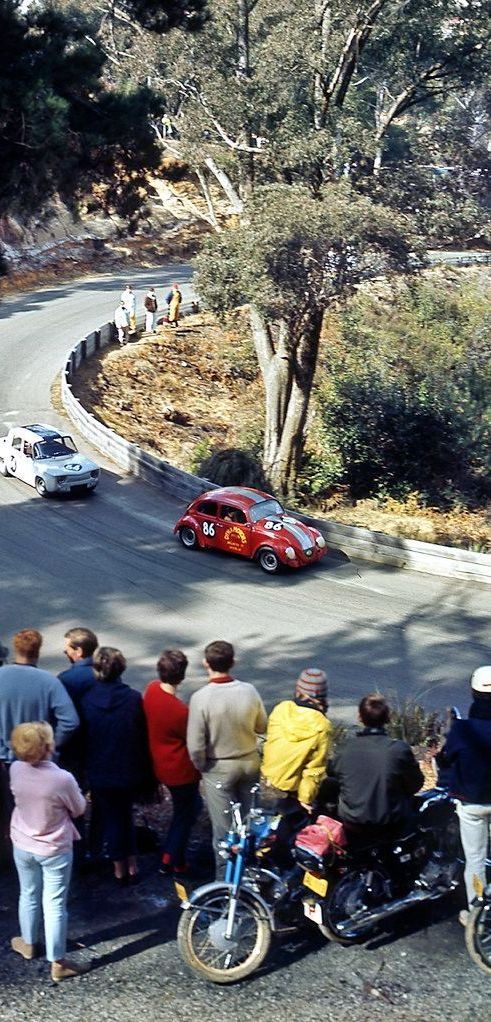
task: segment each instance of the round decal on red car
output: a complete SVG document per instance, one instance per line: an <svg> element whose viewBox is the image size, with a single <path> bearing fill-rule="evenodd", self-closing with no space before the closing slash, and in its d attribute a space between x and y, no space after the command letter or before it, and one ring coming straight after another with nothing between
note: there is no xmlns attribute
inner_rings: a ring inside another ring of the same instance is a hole
<svg viewBox="0 0 491 1022"><path fill-rule="evenodd" d="M236 524L225 529L224 534L224 542L231 551L241 553L247 542L246 532Z"/></svg>

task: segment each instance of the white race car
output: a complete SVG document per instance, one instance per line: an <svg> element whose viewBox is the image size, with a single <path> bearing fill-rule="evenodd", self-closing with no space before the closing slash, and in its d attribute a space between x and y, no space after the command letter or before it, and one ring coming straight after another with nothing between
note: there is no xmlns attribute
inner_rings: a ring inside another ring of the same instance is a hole
<svg viewBox="0 0 491 1022"><path fill-rule="evenodd" d="M51 494L74 492L92 492L98 484L100 472L99 467L87 457L79 453L71 436L62 434L51 427L43 424L36 424L20 427L12 428L5 437L0 438L0 474L4 476L13 476L35 487L39 495L46 497Z"/></svg>

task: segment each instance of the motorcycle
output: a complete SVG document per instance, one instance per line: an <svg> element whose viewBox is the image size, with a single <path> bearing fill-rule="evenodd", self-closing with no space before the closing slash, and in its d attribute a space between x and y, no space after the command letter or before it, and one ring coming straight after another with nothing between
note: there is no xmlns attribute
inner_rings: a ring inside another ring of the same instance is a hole
<svg viewBox="0 0 491 1022"><path fill-rule="evenodd" d="M230 830L218 849L226 861L225 880L206 884L188 896L181 884L175 886L183 909L178 928L178 947L185 962L196 974L218 984L229 984L245 978L258 969L268 955L273 935L296 931L304 924L315 924L326 938L348 945L363 941L390 917L416 905L440 900L460 885L463 868L459 832L454 800L445 792L438 789L415 796L417 827L405 837L343 848L333 846L322 856L302 846L302 830L307 818L299 823L283 815L256 806L257 785L250 812L243 819L240 804L232 803Z"/></svg>

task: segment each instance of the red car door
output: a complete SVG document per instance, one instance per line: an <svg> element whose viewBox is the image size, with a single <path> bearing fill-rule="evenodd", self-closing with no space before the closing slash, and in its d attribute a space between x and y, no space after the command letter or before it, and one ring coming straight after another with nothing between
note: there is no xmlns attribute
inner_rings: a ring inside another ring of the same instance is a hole
<svg viewBox="0 0 491 1022"><path fill-rule="evenodd" d="M249 557L251 553L251 526L243 510L230 504L222 504L219 509L217 523L217 547L223 551Z"/></svg>
<svg viewBox="0 0 491 1022"><path fill-rule="evenodd" d="M217 520L218 509L218 505L216 501L207 500L199 503L194 512L201 536L202 544L207 547L213 547L217 546L218 518Z"/></svg>

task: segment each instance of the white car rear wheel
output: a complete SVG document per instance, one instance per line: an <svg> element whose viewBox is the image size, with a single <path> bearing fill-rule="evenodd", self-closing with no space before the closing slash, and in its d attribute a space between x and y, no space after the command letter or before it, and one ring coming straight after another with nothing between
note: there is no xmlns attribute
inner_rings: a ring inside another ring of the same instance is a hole
<svg viewBox="0 0 491 1022"><path fill-rule="evenodd" d="M6 477L10 476L10 473L4 461L0 461L0 475Z"/></svg>

